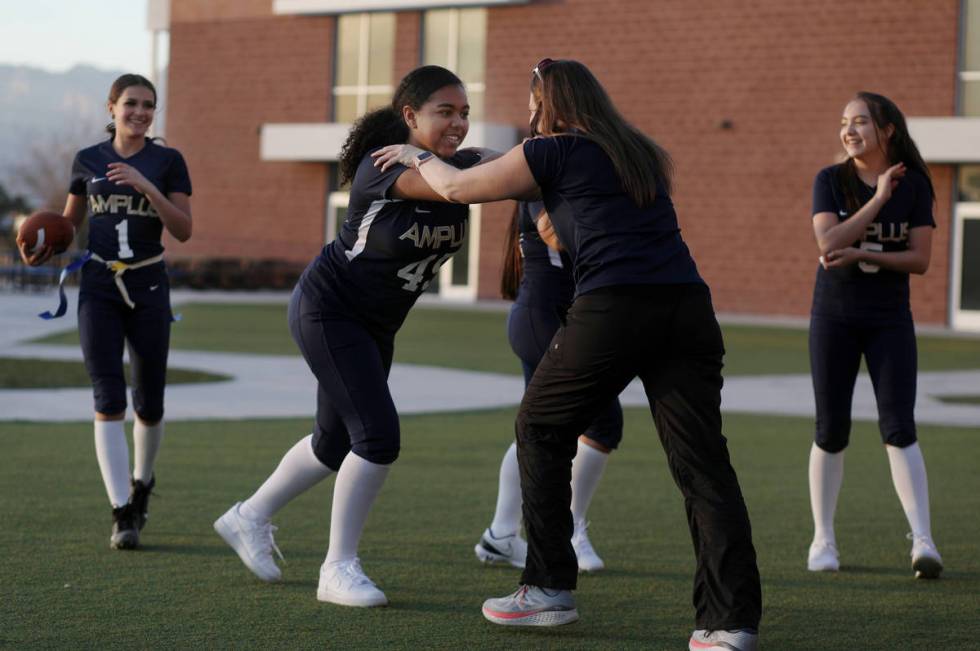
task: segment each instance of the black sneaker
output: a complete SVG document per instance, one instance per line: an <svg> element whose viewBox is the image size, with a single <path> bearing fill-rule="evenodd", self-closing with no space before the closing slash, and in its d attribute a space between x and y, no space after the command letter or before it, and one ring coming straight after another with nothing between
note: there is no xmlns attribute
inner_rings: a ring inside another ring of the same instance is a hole
<svg viewBox="0 0 980 651"><path fill-rule="evenodd" d="M130 503L121 507L113 508L112 515L113 521L112 534L110 538L110 547L113 549L136 549L139 544L139 531L136 526L136 511L133 505Z"/></svg>
<svg viewBox="0 0 980 651"><path fill-rule="evenodd" d="M130 502L134 511L136 525L139 531L142 531L148 518L148 504L149 498L155 485L155 474L146 485L142 480L131 480L131 489Z"/></svg>

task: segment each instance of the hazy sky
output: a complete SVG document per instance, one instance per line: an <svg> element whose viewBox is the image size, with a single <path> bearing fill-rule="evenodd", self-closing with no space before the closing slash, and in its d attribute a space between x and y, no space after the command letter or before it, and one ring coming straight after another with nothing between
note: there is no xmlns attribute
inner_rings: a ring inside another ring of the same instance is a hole
<svg viewBox="0 0 980 651"><path fill-rule="evenodd" d="M0 64L24 64L60 73L80 63L104 69L124 70L150 76L151 39L146 27L146 0L0 0Z"/></svg>

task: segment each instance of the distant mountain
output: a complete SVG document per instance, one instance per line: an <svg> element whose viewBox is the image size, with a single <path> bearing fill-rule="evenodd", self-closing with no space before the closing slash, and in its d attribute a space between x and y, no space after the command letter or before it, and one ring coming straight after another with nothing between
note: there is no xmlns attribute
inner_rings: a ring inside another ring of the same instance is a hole
<svg viewBox="0 0 980 651"><path fill-rule="evenodd" d="M95 142L105 135L104 128L109 121L106 106L108 92L112 82L124 71L107 71L88 66L77 66L63 73L54 73L32 67L4 65L0 64L0 183L12 194L26 194L37 200L37 195L20 180L18 169L31 163L31 157L37 157L36 150L76 148Z"/></svg>

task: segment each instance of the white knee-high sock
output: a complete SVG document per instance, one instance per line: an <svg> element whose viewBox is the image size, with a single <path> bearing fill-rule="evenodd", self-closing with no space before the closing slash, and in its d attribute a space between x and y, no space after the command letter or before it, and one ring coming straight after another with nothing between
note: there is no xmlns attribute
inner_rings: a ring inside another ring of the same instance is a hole
<svg viewBox="0 0 980 651"><path fill-rule="evenodd" d="M589 507L609 458L609 454L596 449L584 443L579 439L577 447L577 452L572 464L572 478L571 482L572 492L571 511L575 522L584 521Z"/></svg>
<svg viewBox="0 0 980 651"><path fill-rule="evenodd" d="M843 477L843 469L844 455L843 451L836 453L826 452L813 443L809 461L809 479L811 507L814 521L814 541L836 544L834 528L834 516Z"/></svg>
<svg viewBox="0 0 980 651"><path fill-rule="evenodd" d="M522 502L519 467L517 459L517 452L516 443L512 443L503 457L500 467L496 508L491 526L492 535L499 538L516 534L520 530Z"/></svg>
<svg viewBox="0 0 980 651"><path fill-rule="evenodd" d="M275 470L251 497L244 501L240 507L240 512L244 517L257 521L267 521L287 503L329 476L333 471L325 465L315 456L312 446L312 433L299 441L285 454Z"/></svg>
<svg viewBox="0 0 980 651"><path fill-rule="evenodd" d="M94 420L94 427L95 446L98 463L109 500L114 509L128 504L130 487L129 456L129 451L125 433L125 420L108 421L102 420Z"/></svg>
<svg viewBox="0 0 980 651"><path fill-rule="evenodd" d="M893 483L914 536L923 536L931 539L931 530L927 475L920 447L917 442L904 448L886 445Z"/></svg>
<svg viewBox="0 0 980 651"><path fill-rule="evenodd" d="M134 450L134 462L133 479L148 483L152 477L154 465L164 433L163 420L154 425L147 425L137 418L134 424L133 434Z"/></svg>
<svg viewBox="0 0 980 651"><path fill-rule="evenodd" d="M357 555L358 544L369 512L389 472L391 466L372 463L350 451L345 458L338 471L333 493L329 545L326 562L354 559Z"/></svg>

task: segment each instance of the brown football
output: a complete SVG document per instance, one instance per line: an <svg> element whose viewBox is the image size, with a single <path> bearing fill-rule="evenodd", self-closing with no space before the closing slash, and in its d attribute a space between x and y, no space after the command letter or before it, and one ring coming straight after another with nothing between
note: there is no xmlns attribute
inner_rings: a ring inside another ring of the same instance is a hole
<svg viewBox="0 0 980 651"><path fill-rule="evenodd" d="M34 213L20 226L17 237L17 245L25 244L28 252L33 253L46 244L50 245L56 253L62 253L70 246L74 237L74 229L70 221L60 214L49 211L39 211Z"/></svg>

